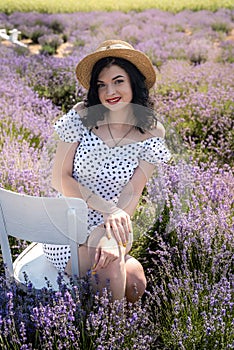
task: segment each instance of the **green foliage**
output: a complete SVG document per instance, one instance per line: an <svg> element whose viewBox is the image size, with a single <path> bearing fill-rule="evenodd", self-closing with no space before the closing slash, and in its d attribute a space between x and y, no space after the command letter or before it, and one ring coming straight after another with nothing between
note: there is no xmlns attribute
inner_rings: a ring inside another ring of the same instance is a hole
<svg viewBox="0 0 234 350"><path fill-rule="evenodd" d="M152 220L154 223L144 234L140 235L138 239L134 241L131 253L134 257L140 261L146 271L151 271L153 267L155 275L157 275L161 272L156 271L155 267L154 256L149 252L156 252L159 248L160 243L158 239L159 236L163 236L165 234L167 225L169 223L170 215L170 208L166 205L165 205L160 218L155 219L157 220ZM171 240L174 240L172 232L171 234ZM144 217L142 220L144 221Z"/></svg>
<svg viewBox="0 0 234 350"><path fill-rule="evenodd" d="M212 24L211 27L214 31L221 32L225 32L223 33L227 34L231 31L231 27L228 23L222 22L216 22Z"/></svg>
<svg viewBox="0 0 234 350"><path fill-rule="evenodd" d="M74 106L75 102L79 100L76 96L76 92L77 88L75 79L71 81L66 76L61 74L63 73L58 69L52 72L49 79L47 85L40 83L33 86L34 89L39 95L41 97L49 98L56 106L61 107L62 111L64 112L68 110ZM63 75L64 79L60 79ZM46 47L50 50L52 48Z"/></svg>
<svg viewBox="0 0 234 350"><path fill-rule="evenodd" d="M34 89L37 91L40 97L44 97L48 98L52 100L54 104L62 108L63 112L68 110L74 105L75 99L75 84L59 86L53 84L52 80L48 85L49 86L39 85L35 85Z"/></svg>
<svg viewBox="0 0 234 350"><path fill-rule="evenodd" d="M38 28L34 30L31 35L30 38L34 44L38 44L40 42L38 41L40 37L44 35L44 30L39 28Z"/></svg>
<svg viewBox="0 0 234 350"><path fill-rule="evenodd" d="M224 42L221 45L222 50L217 58L217 61L223 63L229 63L233 64L234 62L234 44L232 40L228 40Z"/></svg>
<svg viewBox="0 0 234 350"><path fill-rule="evenodd" d="M64 30L64 26L63 25L60 21L56 20L54 20L50 23L49 27L53 30L54 33L58 34L62 34Z"/></svg>
<svg viewBox="0 0 234 350"><path fill-rule="evenodd" d="M79 38L75 40L74 45L78 47L84 47L85 45L85 40L81 39L79 39Z"/></svg>
<svg viewBox="0 0 234 350"><path fill-rule="evenodd" d="M54 35L44 35L39 38L38 41L42 46L40 53L52 55L56 53L58 48L63 42L62 38L58 35L56 34L52 34Z"/></svg>
<svg viewBox="0 0 234 350"><path fill-rule="evenodd" d="M170 76L167 72L167 67L171 68L168 63L163 66L162 78L158 83L156 97L155 96L156 105L162 107L161 113L169 124L173 125L174 129L178 135L181 135L183 142L188 145L186 147L193 150L194 154L203 161L207 161L211 156L219 160L220 164L228 163L232 165L233 159L234 142L233 133L233 112L234 104L231 97L233 89L228 79L232 67L227 64L223 66L221 74L227 69L226 80L222 79L222 89L219 90L220 80L216 69L215 73L209 69L209 64L197 65L193 67L191 65L186 68L188 73L186 77L173 77L173 72ZM225 59L224 49L230 50L229 57L233 59L233 43L225 42L222 53L223 60L227 61L227 55ZM199 71L203 74L197 79L192 79L189 75ZM171 107L168 109L164 108L167 104ZM208 78L214 81L209 83ZM207 66L207 72L204 70Z"/></svg>
<svg viewBox="0 0 234 350"><path fill-rule="evenodd" d="M56 53L56 49L51 45L49 44L45 44L41 46L40 52L41 54L50 55L52 56L53 55Z"/></svg>
<svg viewBox="0 0 234 350"><path fill-rule="evenodd" d="M17 125L16 123L12 122L10 118L6 118L6 120L2 119L0 122L0 130L3 135L4 133L4 137L0 137L0 151L4 145L5 139L6 136L10 137L12 141L16 139L20 141L19 142L23 143L25 141L31 146L29 147L33 147L38 150L41 146L43 141L41 139L41 135L37 135L33 134L31 130L30 130L26 127Z"/></svg>
<svg viewBox="0 0 234 350"><path fill-rule="evenodd" d="M232 330L232 311L225 306L230 297L232 273L230 261L232 253L232 247L221 231L216 233L206 241L206 239L195 226L191 237L186 233L170 226L170 215L173 211L173 206L165 204L160 218L155 220L151 228L134 243L132 253L134 257L140 260L146 272L148 281L148 291L152 294L151 313L151 318L156 327L160 326L160 333L155 343L155 349L197 349L208 350L212 349L227 350L227 344L231 344L233 340ZM207 249L207 243L209 244L211 249ZM157 328L154 334L158 334Z"/></svg>
<svg viewBox="0 0 234 350"><path fill-rule="evenodd" d="M29 53L29 49L27 47L17 46L13 48L15 49L14 50L18 56L27 56Z"/></svg>

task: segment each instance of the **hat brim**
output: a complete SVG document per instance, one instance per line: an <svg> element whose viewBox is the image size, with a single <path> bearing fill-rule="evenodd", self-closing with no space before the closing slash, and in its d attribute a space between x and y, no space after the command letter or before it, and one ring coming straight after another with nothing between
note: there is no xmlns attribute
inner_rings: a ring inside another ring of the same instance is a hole
<svg viewBox="0 0 234 350"><path fill-rule="evenodd" d="M89 89L91 75L93 67L100 59L107 57L116 57L125 59L129 61L136 66L146 79L145 83L149 90L155 84L156 78L156 73L154 68L150 60L143 52L133 49L123 49L119 48L117 49L109 49L92 53L83 58L76 66L76 74L77 78L80 83L84 88Z"/></svg>

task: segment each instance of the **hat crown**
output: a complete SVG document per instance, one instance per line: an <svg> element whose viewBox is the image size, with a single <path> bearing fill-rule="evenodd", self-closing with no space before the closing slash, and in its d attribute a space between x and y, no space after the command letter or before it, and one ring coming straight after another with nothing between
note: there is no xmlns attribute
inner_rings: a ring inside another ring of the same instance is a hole
<svg viewBox="0 0 234 350"><path fill-rule="evenodd" d="M128 43L124 41L118 40L106 40L100 44L96 50L96 52L112 49L129 49L134 50L134 48Z"/></svg>
<svg viewBox="0 0 234 350"><path fill-rule="evenodd" d="M79 62L76 68L76 75L80 83L87 89L89 88L92 71L94 66L100 59L108 57L116 57L124 59L132 63L142 73L145 78L145 82L148 89L152 87L156 80L156 74L153 65L148 56L147 56L142 52L136 49L130 44L124 41L120 40L113 39L111 40L107 40L103 42L98 46L96 50L85 57Z"/></svg>

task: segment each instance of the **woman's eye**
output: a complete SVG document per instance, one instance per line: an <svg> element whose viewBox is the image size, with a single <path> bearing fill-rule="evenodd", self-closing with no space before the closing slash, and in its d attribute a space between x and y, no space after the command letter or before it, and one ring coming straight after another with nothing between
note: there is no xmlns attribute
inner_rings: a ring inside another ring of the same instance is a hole
<svg viewBox="0 0 234 350"><path fill-rule="evenodd" d="M97 85L98 90L99 89L104 87L106 85L101 83L100 83L98 84Z"/></svg>
<svg viewBox="0 0 234 350"><path fill-rule="evenodd" d="M125 81L121 79L117 79L115 82L115 84L120 84L124 82Z"/></svg>

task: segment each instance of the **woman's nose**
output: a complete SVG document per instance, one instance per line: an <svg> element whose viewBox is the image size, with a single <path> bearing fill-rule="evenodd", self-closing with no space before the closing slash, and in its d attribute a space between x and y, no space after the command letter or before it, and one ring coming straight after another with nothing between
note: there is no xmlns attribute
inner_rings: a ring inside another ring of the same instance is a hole
<svg viewBox="0 0 234 350"><path fill-rule="evenodd" d="M115 92L115 88L113 84L108 84L107 86L107 90L106 91L107 95L113 95Z"/></svg>

